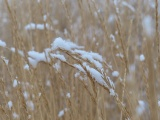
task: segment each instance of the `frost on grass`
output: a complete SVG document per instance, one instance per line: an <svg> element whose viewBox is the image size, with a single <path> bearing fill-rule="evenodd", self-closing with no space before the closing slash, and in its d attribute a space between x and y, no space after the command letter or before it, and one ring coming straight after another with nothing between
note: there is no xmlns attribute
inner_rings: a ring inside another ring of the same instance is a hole
<svg viewBox="0 0 160 120"><path fill-rule="evenodd" d="M0 40L0 47L6 47L6 43L4 41Z"/></svg>

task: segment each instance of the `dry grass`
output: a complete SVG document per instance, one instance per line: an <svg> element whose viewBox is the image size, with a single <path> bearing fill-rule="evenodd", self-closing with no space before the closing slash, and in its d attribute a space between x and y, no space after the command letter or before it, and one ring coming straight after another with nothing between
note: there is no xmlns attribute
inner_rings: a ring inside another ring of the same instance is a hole
<svg viewBox="0 0 160 120"><path fill-rule="evenodd" d="M19 120L120 120L128 119L133 120L159 120L159 107L158 102L160 98L160 83L159 76L160 66L159 25L158 0L152 1L148 0L144 1L132 0L119 0L119 2L114 4L113 0L24 0L0 0L0 39L4 40L7 44L5 47L0 45L0 69L0 120L10 120L14 119ZM29 55L28 52L32 50L42 53L47 48L51 48L51 43L58 37L68 39L77 44L85 47L84 51L92 51L98 53L103 56L103 61L99 62L103 65L104 71L101 70L90 61L83 58L80 54L76 54L60 48L50 52L64 55L67 61L59 59L53 59L49 62L39 62L37 66L33 67L28 59ZM85 62L104 76L104 80L109 87L104 86L95 80L84 64ZM26 30L25 28L28 23L35 23L45 27L39 31L38 25L32 30ZM73 64L78 64L84 69L85 73L79 71ZM110 89L114 89L117 95L110 95ZM114 71L118 71L120 75L116 76L111 75ZM115 88L109 83L110 79L114 82ZM146 60L142 60L144 54ZM155 3L155 8L151 3ZM46 24L53 28L48 28ZM20 52L24 52L22 56ZM58 64L59 68L55 68ZM12 47L16 48L14 51ZM9 60L7 65L7 60ZM25 64L26 68L24 69Z"/></svg>

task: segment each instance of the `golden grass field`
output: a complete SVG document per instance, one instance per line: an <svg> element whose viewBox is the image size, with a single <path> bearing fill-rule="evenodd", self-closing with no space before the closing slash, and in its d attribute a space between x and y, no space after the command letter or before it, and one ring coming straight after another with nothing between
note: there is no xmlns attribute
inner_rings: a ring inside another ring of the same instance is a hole
<svg viewBox="0 0 160 120"><path fill-rule="evenodd" d="M0 120L160 120L160 61L159 16L160 9L159 5L160 1L156 0L0 0L0 91ZM101 61L101 55L103 58Z"/></svg>

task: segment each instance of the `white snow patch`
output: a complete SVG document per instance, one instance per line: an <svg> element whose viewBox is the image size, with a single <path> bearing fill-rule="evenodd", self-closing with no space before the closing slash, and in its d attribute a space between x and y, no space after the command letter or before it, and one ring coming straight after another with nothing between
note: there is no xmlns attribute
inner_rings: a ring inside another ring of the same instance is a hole
<svg viewBox="0 0 160 120"><path fill-rule="evenodd" d="M111 23L115 21L116 16L113 14L111 14L108 19L108 23Z"/></svg>
<svg viewBox="0 0 160 120"><path fill-rule="evenodd" d="M38 62L42 61L45 62L50 62L50 59L47 52L46 53L44 52L40 53L35 51L29 51L28 54L29 55L28 59L30 64L35 68L37 66Z"/></svg>
<svg viewBox="0 0 160 120"><path fill-rule="evenodd" d="M12 114L13 118L14 119L18 119L19 117L19 115L15 112Z"/></svg>
<svg viewBox="0 0 160 120"><path fill-rule="evenodd" d="M85 73L85 71L80 64L74 64L73 66L76 68L81 72Z"/></svg>
<svg viewBox="0 0 160 120"><path fill-rule="evenodd" d="M5 57L1 56L1 57L5 63L7 66L9 62L10 61L5 58Z"/></svg>
<svg viewBox="0 0 160 120"><path fill-rule="evenodd" d="M119 76L119 72L117 71L113 71L112 74L113 77L118 77Z"/></svg>
<svg viewBox="0 0 160 120"><path fill-rule="evenodd" d="M73 49L82 49L83 47L82 46L78 46L75 44L69 41L66 41L59 37L58 39L57 37L51 45L52 46L52 50L55 50L59 48L64 50L71 51Z"/></svg>
<svg viewBox="0 0 160 120"><path fill-rule="evenodd" d="M47 15L43 15L43 20L46 21L47 19Z"/></svg>
<svg viewBox="0 0 160 120"><path fill-rule="evenodd" d="M145 102L141 100L138 101L139 105L136 109L137 114L139 115L143 114L144 110L145 112L145 106L146 108Z"/></svg>
<svg viewBox="0 0 160 120"><path fill-rule="evenodd" d="M53 65L53 69L54 67L57 71L60 70L61 67L60 62L59 60L58 62Z"/></svg>
<svg viewBox="0 0 160 120"><path fill-rule="evenodd" d="M102 74L95 69L88 66L89 65L83 64L84 68L85 66L86 68L91 75L94 80L95 78L95 81L103 86L107 87L108 89L108 86L106 82L104 81L103 76Z"/></svg>
<svg viewBox="0 0 160 120"><path fill-rule="evenodd" d="M16 80L17 79L13 80L13 85L14 89L18 84L18 81Z"/></svg>
<svg viewBox="0 0 160 120"><path fill-rule="evenodd" d="M30 94L26 91L24 91L23 94L24 98L27 99L28 99L29 95Z"/></svg>
<svg viewBox="0 0 160 120"><path fill-rule="evenodd" d="M110 37L113 43L115 43L116 42L115 37L112 33L110 36Z"/></svg>
<svg viewBox="0 0 160 120"><path fill-rule="evenodd" d="M34 110L34 105L33 101L27 101L26 104L28 108L32 111Z"/></svg>
<svg viewBox="0 0 160 120"><path fill-rule="evenodd" d="M143 29L148 36L148 37L153 36L155 30L154 29L154 21L152 17L148 15L149 16L146 16L143 18L142 23Z"/></svg>
<svg viewBox="0 0 160 120"><path fill-rule="evenodd" d="M70 98L71 96L70 92L69 94L68 92L66 95L67 98Z"/></svg>
<svg viewBox="0 0 160 120"><path fill-rule="evenodd" d="M25 64L23 68L25 69L23 70L29 70L29 65L27 64Z"/></svg>
<svg viewBox="0 0 160 120"><path fill-rule="evenodd" d="M66 57L65 59L64 55L56 54L50 54L50 55L52 58L56 58L62 61L66 61Z"/></svg>
<svg viewBox="0 0 160 120"><path fill-rule="evenodd" d="M24 52L22 50L18 50L18 54L22 56L23 58L24 56ZM13 47L11 47L10 50L15 53L15 48Z"/></svg>
<svg viewBox="0 0 160 120"><path fill-rule="evenodd" d="M46 86L50 87L51 85L51 81L50 80L46 80Z"/></svg>
<svg viewBox="0 0 160 120"><path fill-rule="evenodd" d="M103 61L102 57L97 53L82 51L84 50L74 50L75 53L80 54L83 59L87 60L92 63L100 70L103 68L102 64L98 61Z"/></svg>
<svg viewBox="0 0 160 120"><path fill-rule="evenodd" d="M0 47L6 47L6 43L4 41L0 40Z"/></svg>
<svg viewBox="0 0 160 120"><path fill-rule="evenodd" d="M37 29L40 30L44 30L46 26L46 29L52 30L52 28L49 24L45 23L47 24L40 24L30 23L25 26L25 30L33 30Z"/></svg>
<svg viewBox="0 0 160 120"><path fill-rule="evenodd" d="M158 102L158 106L160 107L160 99Z"/></svg>
<svg viewBox="0 0 160 120"><path fill-rule="evenodd" d="M140 61L144 61L145 59L145 57L142 53L139 57Z"/></svg>
<svg viewBox="0 0 160 120"><path fill-rule="evenodd" d="M117 53L116 56L122 58L124 57L122 53Z"/></svg>
<svg viewBox="0 0 160 120"><path fill-rule="evenodd" d="M65 112L69 109L66 108L64 109L60 111L59 110L58 117L60 117L64 116Z"/></svg>
<svg viewBox="0 0 160 120"><path fill-rule="evenodd" d="M12 101L9 101L7 104L9 109L11 110L11 109L13 105Z"/></svg>
<svg viewBox="0 0 160 120"><path fill-rule="evenodd" d="M115 96L116 94L114 90L112 89L108 89L110 90L110 94L111 96Z"/></svg>

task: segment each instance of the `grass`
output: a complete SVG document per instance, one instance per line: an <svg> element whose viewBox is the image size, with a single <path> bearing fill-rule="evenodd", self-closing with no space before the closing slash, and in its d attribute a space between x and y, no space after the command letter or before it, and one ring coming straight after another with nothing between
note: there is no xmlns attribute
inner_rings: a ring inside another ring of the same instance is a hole
<svg viewBox="0 0 160 120"><path fill-rule="evenodd" d="M158 0L152 1L127 1L121 0L117 3L111 0L80 0L76 1L72 0L41 0L37 1L29 0L25 1L17 0L7 1L9 0L2 0L0 3L0 28L0 39L6 42L6 46L2 46L0 41L0 69L0 120L10 120L14 119L21 120L94 120L123 120L127 119L136 120L159 120L159 97L160 93L159 74L160 69L159 36L159 25ZM51 48L51 46L58 37L71 41L80 46L84 46L83 50L76 47L73 51L62 48L53 49L49 53L45 53L46 48ZM103 56L103 61L93 58L102 65L103 70L99 69L94 62L84 58L80 53L73 53L74 50L82 50L88 54L92 51ZM91 73L88 67L92 68L102 75L104 80L108 86L100 83ZM49 56L50 61L36 57L44 53L46 57L53 54L64 56L66 60L63 60L58 57ZM31 64L30 58L40 59L36 67ZM81 72L74 64L80 65L85 72ZM36 51L35 55L30 55L28 51ZM33 28L25 29L32 22ZM119 75L113 75L113 71L117 71ZM111 89L115 91L116 95L112 94ZM114 82L115 88L112 86L111 82ZM144 60L139 56L144 56Z"/></svg>

